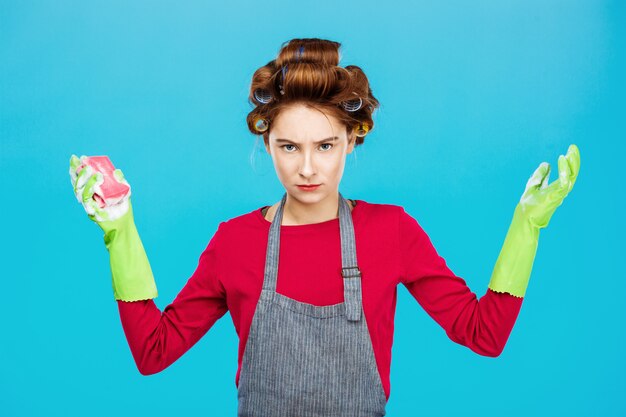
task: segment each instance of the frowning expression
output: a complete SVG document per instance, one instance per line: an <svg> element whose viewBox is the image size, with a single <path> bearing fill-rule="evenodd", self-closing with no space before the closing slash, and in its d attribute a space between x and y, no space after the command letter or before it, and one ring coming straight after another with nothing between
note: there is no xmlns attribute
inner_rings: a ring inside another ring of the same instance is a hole
<svg viewBox="0 0 626 417"><path fill-rule="evenodd" d="M272 121L269 136L269 143L265 144L267 152L271 155L277 175L289 195L302 202L312 203L319 202L329 196L336 195L344 171L346 156L354 150L354 137L350 138L344 125L335 117L320 110L298 103L283 109L277 117ZM303 188L302 185L317 185L317 188Z"/></svg>

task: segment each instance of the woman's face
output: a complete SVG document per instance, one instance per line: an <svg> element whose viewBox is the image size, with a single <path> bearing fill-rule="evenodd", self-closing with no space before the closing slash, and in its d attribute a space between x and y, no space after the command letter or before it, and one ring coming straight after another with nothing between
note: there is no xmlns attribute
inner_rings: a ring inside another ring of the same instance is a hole
<svg viewBox="0 0 626 417"><path fill-rule="evenodd" d="M269 136L269 143L265 143L266 149L271 156L279 179L290 197L295 199L304 204L312 204L320 202L330 196L336 199L339 185L344 170L346 155L353 151L355 137L349 139L345 126L338 121L334 116L324 114L319 110L307 107L302 104L295 104L282 110L278 116L272 121ZM303 190L297 186L310 184L320 184L314 191Z"/></svg>

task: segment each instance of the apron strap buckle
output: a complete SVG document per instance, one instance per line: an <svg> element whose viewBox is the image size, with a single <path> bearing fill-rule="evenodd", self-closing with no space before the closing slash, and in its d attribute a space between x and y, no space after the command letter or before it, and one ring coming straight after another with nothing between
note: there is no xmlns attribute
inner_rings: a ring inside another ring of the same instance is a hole
<svg viewBox="0 0 626 417"><path fill-rule="evenodd" d="M342 267L342 273L344 280L344 299L346 310L346 316L349 321L359 321L361 317L361 305L362 301L361 280L361 272L357 266L351 267ZM349 279L351 278L358 278L356 279Z"/></svg>
<svg viewBox="0 0 626 417"><path fill-rule="evenodd" d="M359 278L361 277L361 273L359 268L357 267L359 266L355 266L351 267L342 267L342 276L345 278Z"/></svg>

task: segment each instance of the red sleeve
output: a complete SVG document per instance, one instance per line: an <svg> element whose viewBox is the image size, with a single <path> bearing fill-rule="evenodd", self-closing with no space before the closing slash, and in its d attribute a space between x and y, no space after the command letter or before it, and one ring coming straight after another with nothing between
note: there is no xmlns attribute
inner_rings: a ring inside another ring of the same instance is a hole
<svg viewBox="0 0 626 417"><path fill-rule="evenodd" d="M224 288L219 280L217 247L219 228L200 257L197 268L171 304L167 305L162 313L152 299L129 302L118 300L119 313L124 331L139 372L143 375L158 373L173 363L194 345L212 326L220 318L227 312L226 295Z"/></svg>
<svg viewBox="0 0 626 417"><path fill-rule="evenodd" d="M476 294L472 292L463 279L455 275L448 267L444 259L437 253L428 236L415 219L401 209L399 221L400 249L400 279L410 293L424 309L445 331L451 340L464 346L481 355L495 357L501 353L509 337L522 305L523 298L504 293L494 292L488 288L484 296L478 300Z"/></svg>

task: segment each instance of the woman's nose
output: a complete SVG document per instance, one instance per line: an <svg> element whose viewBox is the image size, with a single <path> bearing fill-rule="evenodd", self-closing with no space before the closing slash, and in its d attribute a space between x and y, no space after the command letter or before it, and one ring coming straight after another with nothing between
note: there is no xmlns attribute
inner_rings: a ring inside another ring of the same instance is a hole
<svg viewBox="0 0 626 417"><path fill-rule="evenodd" d="M309 177L315 174L314 159L312 153L308 152L304 152L300 165L299 174L305 177Z"/></svg>

